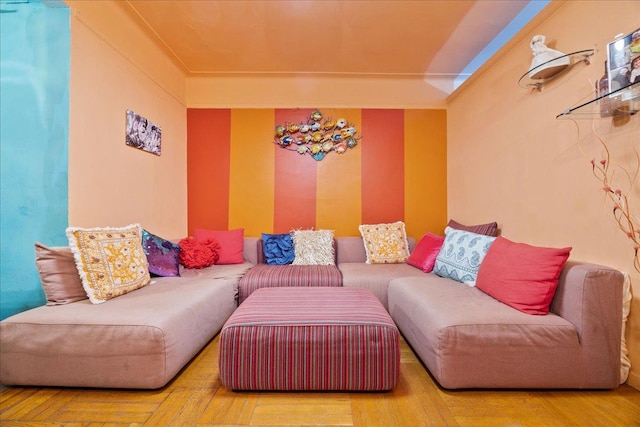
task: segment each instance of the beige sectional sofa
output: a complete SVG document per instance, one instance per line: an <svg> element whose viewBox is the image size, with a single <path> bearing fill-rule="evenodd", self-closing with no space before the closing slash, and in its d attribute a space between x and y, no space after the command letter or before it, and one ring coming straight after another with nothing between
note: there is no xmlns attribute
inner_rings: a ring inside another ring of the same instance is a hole
<svg viewBox="0 0 640 427"><path fill-rule="evenodd" d="M440 385L446 388L577 388L611 389L620 384L620 367L623 275L619 271L598 265L569 261L563 269L549 315L545 316L525 314L500 302L476 288L417 269L407 264L367 264L362 239L355 237L337 238L338 266L343 275L343 286L369 287L388 310L403 335Z"/></svg>
<svg viewBox="0 0 640 427"><path fill-rule="evenodd" d="M570 262L565 266L549 315L540 316L525 314L494 299L478 289L422 271L406 264L365 264L366 255L361 237L338 237L336 241L336 258L344 286L369 288L389 311L403 335L438 382L445 388L615 388L619 383L622 291L623 279L621 272L597 265ZM100 305L93 305L87 300L61 306L36 308L0 321L0 382L5 384L130 388L158 388L170 381L189 360L216 334L235 309L238 283L243 274L258 262L258 238L244 237L244 264L211 267L200 270L182 270L181 278L157 278L153 284Z"/></svg>
<svg viewBox="0 0 640 427"><path fill-rule="evenodd" d="M217 265L200 270L181 269L181 277L154 278L151 284L98 305L92 304L87 299L64 305L38 307L10 317L0 322L0 382L9 385L25 385L153 389L164 386L219 332L224 323L236 308L237 285L241 276L256 263L256 238L246 237L244 241L244 264Z"/></svg>

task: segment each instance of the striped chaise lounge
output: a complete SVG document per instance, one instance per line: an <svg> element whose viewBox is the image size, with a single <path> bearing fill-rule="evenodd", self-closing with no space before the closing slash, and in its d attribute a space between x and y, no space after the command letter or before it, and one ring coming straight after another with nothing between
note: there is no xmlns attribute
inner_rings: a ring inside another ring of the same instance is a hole
<svg viewBox="0 0 640 427"><path fill-rule="evenodd" d="M251 293L260 288L273 287L307 287L311 286L342 287L342 274L336 265L271 265L265 263L263 249L262 240L259 238L257 246L257 264L242 277L238 285L238 304L241 304ZM333 255L337 259L337 250Z"/></svg>

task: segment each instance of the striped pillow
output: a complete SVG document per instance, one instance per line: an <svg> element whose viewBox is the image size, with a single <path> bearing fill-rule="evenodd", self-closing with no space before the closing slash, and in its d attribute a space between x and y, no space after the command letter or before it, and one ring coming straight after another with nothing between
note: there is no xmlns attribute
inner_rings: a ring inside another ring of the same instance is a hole
<svg viewBox="0 0 640 427"><path fill-rule="evenodd" d="M498 229L497 222L468 226L459 223L452 219L447 225L447 226L455 229L462 230L478 234L486 235L487 236L496 237L498 233Z"/></svg>

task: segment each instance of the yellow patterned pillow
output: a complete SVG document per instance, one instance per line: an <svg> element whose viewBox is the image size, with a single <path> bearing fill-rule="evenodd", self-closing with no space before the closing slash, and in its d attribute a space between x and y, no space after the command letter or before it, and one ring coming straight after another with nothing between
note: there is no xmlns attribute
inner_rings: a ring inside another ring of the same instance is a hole
<svg viewBox="0 0 640 427"><path fill-rule="evenodd" d="M405 263L409 255L408 243L406 235L405 226L403 222L399 221L394 223L387 223L372 225L360 225L359 229L362 236L367 257L366 263L370 264L387 263Z"/></svg>
<svg viewBox="0 0 640 427"><path fill-rule="evenodd" d="M147 259L142 247L142 229L139 223L120 228L85 228L69 227L66 231L69 242L84 289L93 304L98 304L140 288L150 283L150 278Z"/></svg>

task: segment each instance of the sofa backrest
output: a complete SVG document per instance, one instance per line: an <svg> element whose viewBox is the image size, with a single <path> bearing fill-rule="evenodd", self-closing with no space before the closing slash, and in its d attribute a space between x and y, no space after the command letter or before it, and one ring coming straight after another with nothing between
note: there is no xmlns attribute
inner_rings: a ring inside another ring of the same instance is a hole
<svg viewBox="0 0 640 427"><path fill-rule="evenodd" d="M351 237L340 237L336 238L336 248L337 262L338 264L345 263L362 263L366 262L366 253L363 240L361 236L355 236ZM415 246L416 242L414 238L408 236L409 251L411 252Z"/></svg>
<svg viewBox="0 0 640 427"><path fill-rule="evenodd" d="M246 237L245 235L244 239L243 254L244 261L254 264L258 264L258 242L260 239L256 237ZM260 246L261 249L261 243Z"/></svg>

